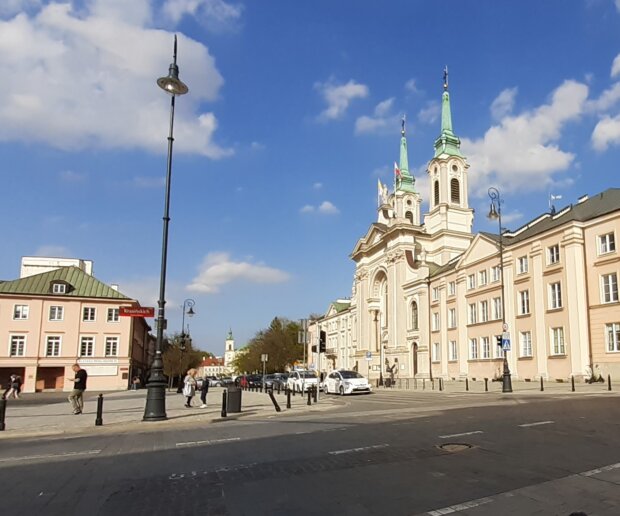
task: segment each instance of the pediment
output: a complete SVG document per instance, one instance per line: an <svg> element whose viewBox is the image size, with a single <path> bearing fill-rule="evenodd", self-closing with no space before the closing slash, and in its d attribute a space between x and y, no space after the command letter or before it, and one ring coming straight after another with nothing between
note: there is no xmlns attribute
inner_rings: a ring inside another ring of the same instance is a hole
<svg viewBox="0 0 620 516"><path fill-rule="evenodd" d="M375 223L370 226L365 236L359 239L352 253L354 255L359 252L375 245L380 242L387 230L386 226L382 224Z"/></svg>
<svg viewBox="0 0 620 516"><path fill-rule="evenodd" d="M494 255L498 253L498 244L492 239L482 234L477 234L474 238L465 252L459 261L458 266L460 268L468 266L486 258Z"/></svg>

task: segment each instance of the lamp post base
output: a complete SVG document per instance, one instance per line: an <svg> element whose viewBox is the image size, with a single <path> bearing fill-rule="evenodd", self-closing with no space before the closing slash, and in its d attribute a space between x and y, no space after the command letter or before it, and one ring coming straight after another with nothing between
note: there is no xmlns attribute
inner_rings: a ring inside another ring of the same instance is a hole
<svg viewBox="0 0 620 516"><path fill-rule="evenodd" d="M166 402L165 398L167 381L163 373L163 362L161 358L161 354L158 353L153 363L147 386L147 396L143 421L159 421L167 419L166 410Z"/></svg>
<svg viewBox="0 0 620 516"><path fill-rule="evenodd" d="M509 369L508 363L506 358L504 358L503 370L502 387L502 393L509 393L513 392L512 387L510 370Z"/></svg>

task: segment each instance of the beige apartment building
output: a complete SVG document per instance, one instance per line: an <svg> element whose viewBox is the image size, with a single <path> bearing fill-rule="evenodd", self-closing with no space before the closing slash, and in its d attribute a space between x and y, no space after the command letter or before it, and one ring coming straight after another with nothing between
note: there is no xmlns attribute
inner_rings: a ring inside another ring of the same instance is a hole
<svg viewBox="0 0 620 516"><path fill-rule="evenodd" d="M123 307L139 308L139 302L119 292L116 287L104 284L92 275L92 261L25 257L22 261L21 278L10 281L0 281L0 382L4 385L11 373L20 374L24 382L22 389L26 392L53 390L67 391L72 389L73 383L65 380L74 376L71 366L77 362L89 373L88 390L120 390L128 388L134 375L144 377L154 355L154 338L149 332L151 328L143 317L125 317L121 315Z"/></svg>
<svg viewBox="0 0 620 516"><path fill-rule="evenodd" d="M507 331L511 349L505 353L514 379L588 379L592 373L620 378L620 304L618 296L619 257L616 242L620 229L620 189L614 187L590 197L584 196L561 210L543 214L514 231L502 232L503 261L500 265L500 244L498 234L472 233L473 212L468 203L468 180L469 166L460 149L460 141L453 131L447 83L443 92L441 132L434 145L434 155L426 168L429 179L429 212L422 218L420 212L421 196L409 171L404 122L394 190L379 184L377 219L356 245L350 257L357 263L350 297L332 302L324 316L310 325L309 364L327 373L335 368L355 369L373 379L393 374L395 378L500 378L504 354L496 339ZM327 353L321 357L311 351L310 346L317 343L320 330L325 332Z"/></svg>

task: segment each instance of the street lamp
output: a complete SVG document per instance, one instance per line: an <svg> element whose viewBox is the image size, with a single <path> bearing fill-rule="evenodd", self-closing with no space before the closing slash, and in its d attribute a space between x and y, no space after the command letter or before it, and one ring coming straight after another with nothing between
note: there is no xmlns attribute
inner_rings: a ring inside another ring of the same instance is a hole
<svg viewBox="0 0 620 516"><path fill-rule="evenodd" d="M189 317L191 317L196 314L193 310L193 306L195 305L195 301L192 299L185 299L182 308L182 325L181 332L179 336L179 341L180 361L179 368L180 366L179 379L177 389L177 393L182 393L183 389L182 381L183 373L182 367L183 359L183 354L186 349L186 339L189 335L189 328L187 334L185 332L185 317L186 313Z"/></svg>
<svg viewBox="0 0 620 516"><path fill-rule="evenodd" d="M177 53L177 39L175 34L174 42L173 61L170 65L168 76L159 78L157 82L158 86L171 95L171 101L168 144L167 169L165 188L165 202L164 209L159 298L158 302L157 331L155 354L147 384L147 396L143 421L157 421L166 419L165 398L166 379L164 375L162 354L163 342L163 333L166 325L165 314L165 294L168 236L171 174L172 168L173 131L174 119L175 97L188 93L188 88L179 78L179 70L176 63Z"/></svg>
<svg viewBox="0 0 620 516"><path fill-rule="evenodd" d="M504 279L503 256L503 230L501 220L501 199L499 190L491 186L488 190L488 194L491 200L490 211L487 217L492 220L498 220L499 226L499 243L500 259L501 299L502 321L502 331L506 331L505 306L505 286ZM502 392L507 393L512 392L511 375L507 359L507 351L504 351L503 366Z"/></svg>

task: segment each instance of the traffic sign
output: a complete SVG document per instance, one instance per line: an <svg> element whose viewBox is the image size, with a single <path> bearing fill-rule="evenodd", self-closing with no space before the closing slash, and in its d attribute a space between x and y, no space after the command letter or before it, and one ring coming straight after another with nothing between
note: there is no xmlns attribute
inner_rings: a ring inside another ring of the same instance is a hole
<svg viewBox="0 0 620 516"><path fill-rule="evenodd" d="M155 310L154 307L120 307L119 311L119 315L125 317L140 317L153 318Z"/></svg>
<svg viewBox="0 0 620 516"><path fill-rule="evenodd" d="M370 351L366 352L366 354L365 359L369 361L372 360L372 353Z"/></svg>
<svg viewBox="0 0 620 516"><path fill-rule="evenodd" d="M507 323L503 323L502 328L504 332L507 332L508 330L508 325Z"/></svg>
<svg viewBox="0 0 620 516"><path fill-rule="evenodd" d="M511 346L510 339L502 339L502 350L505 351L509 351L511 350Z"/></svg>
<svg viewBox="0 0 620 516"><path fill-rule="evenodd" d="M262 354L261 357L261 361L263 362L267 362L268 360L268 354Z"/></svg>

